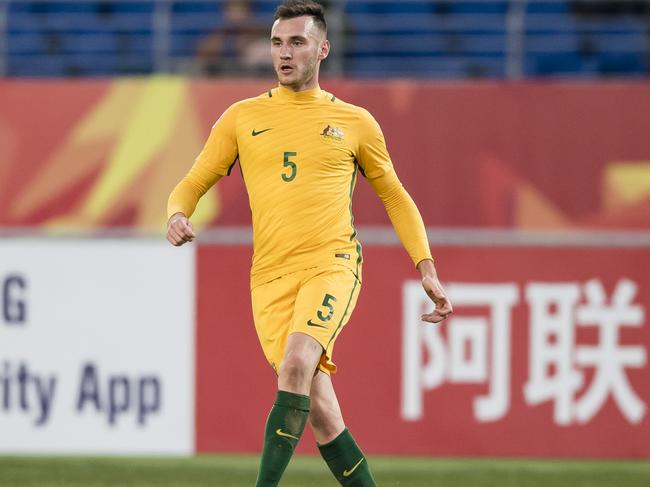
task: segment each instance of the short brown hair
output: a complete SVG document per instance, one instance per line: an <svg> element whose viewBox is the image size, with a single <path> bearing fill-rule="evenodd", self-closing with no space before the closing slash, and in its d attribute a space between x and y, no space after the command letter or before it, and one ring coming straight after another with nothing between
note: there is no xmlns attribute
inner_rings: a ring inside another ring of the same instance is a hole
<svg viewBox="0 0 650 487"><path fill-rule="evenodd" d="M324 14L325 14L324 6L312 0L286 0L285 2L278 6L275 12L274 20L283 19L289 19L304 16L311 16L318 27L325 32L327 31L327 27Z"/></svg>

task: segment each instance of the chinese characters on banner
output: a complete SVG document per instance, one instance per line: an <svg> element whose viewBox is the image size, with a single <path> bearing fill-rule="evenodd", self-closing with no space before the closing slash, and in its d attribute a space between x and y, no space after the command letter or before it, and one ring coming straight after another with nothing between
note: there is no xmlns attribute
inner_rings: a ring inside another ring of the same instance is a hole
<svg viewBox="0 0 650 487"><path fill-rule="evenodd" d="M417 421L424 416L423 394L445 384L488 384L488 393L475 398L473 404L474 420L482 423L496 421L508 416L512 394L523 394L525 403L531 407L549 401L553 404L553 422L559 426L588 423L597 415L610 396L622 416L630 424L638 424L647 413L647 404L636 391L628 376L628 370L644 368L647 361L647 351L643 343L627 344L621 343L621 331L628 327L642 327L645 317L645 308L636 299L639 284L623 277L615 285L613 292L608 296L600 279L592 279L585 282L528 282L523 287L514 282L481 284L454 282L447 284L446 289L456 311L447 321L445 335L442 326L421 326L420 314L431 305L418 281L407 281L403 288L403 328L401 417L408 421ZM518 306L526 307L527 323L516 323L528 327L528 378L524 384L513 384L511 378L511 340L513 324L513 309ZM595 329L596 343L580 343L578 328ZM585 380L590 370L590 381Z"/></svg>

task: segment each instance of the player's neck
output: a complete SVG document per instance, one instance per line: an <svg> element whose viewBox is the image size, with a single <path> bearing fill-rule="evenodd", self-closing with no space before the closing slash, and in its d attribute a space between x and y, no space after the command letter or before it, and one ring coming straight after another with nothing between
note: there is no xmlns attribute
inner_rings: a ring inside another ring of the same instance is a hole
<svg viewBox="0 0 650 487"><path fill-rule="evenodd" d="M288 90L298 93L300 92L313 90L319 88L319 71L318 65L310 77L303 83L298 86L289 84L280 84Z"/></svg>
<svg viewBox="0 0 650 487"><path fill-rule="evenodd" d="M279 84L277 91L279 96L283 98L295 101L311 101L316 100L322 97L322 91L317 83L314 87L313 87L296 91L286 86Z"/></svg>

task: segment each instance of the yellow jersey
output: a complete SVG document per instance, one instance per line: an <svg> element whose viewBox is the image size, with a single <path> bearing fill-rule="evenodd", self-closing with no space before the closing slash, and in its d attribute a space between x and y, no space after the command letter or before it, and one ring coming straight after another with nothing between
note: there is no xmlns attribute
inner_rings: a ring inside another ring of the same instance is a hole
<svg viewBox="0 0 650 487"><path fill-rule="evenodd" d="M181 212L190 217L200 197L221 177L229 174L238 159L248 195L252 216L254 252L251 273L251 288L288 273L322 265L339 264L349 268L360 278L362 251L353 225L352 196L358 173L365 174L386 205L390 199L403 203L404 195L409 200L401 206L409 218L403 231L396 227L415 264L426 258L431 258L424 228L419 213L397 179L379 125L365 109L343 102L331 94L318 88L297 92L279 86L257 97L240 101L228 108L216 122L204 147L189 172L169 196L168 216ZM388 212L396 226L394 215Z"/></svg>

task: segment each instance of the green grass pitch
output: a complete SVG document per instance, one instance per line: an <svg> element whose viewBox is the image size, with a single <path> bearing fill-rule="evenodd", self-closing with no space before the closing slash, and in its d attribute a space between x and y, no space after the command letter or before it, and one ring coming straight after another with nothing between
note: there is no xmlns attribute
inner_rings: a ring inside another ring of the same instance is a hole
<svg viewBox="0 0 650 487"><path fill-rule="evenodd" d="M256 456L234 455L204 455L191 458L87 457L0 456L0 487L237 487L253 485L258 461ZM489 459L434 459L372 456L369 458L379 487L614 487L650 487L650 461L584 461ZM320 458L298 455L292 461L280 486L285 487L336 487L336 483Z"/></svg>

